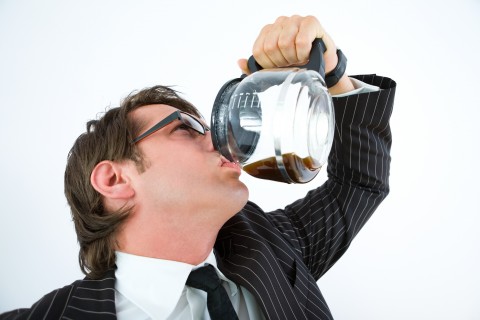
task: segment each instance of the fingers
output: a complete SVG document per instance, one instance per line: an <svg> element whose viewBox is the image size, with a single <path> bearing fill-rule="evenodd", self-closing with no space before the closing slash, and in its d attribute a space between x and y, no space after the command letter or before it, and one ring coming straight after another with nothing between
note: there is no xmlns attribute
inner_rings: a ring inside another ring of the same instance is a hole
<svg viewBox="0 0 480 320"><path fill-rule="evenodd" d="M308 16L303 19L300 22L299 30L295 40L295 45L297 49L297 54L302 61L308 61L312 45L313 40L317 38L324 38L325 32L319 21L314 17Z"/></svg>
<svg viewBox="0 0 480 320"><path fill-rule="evenodd" d="M295 37L298 32L298 28L299 24L298 17L293 17L290 19L286 17L279 17L274 24L267 25L262 30L254 45L253 52L255 57L262 67L265 64L273 66L284 66L293 64L298 61L295 45Z"/></svg>
<svg viewBox="0 0 480 320"><path fill-rule="evenodd" d="M315 17L311 16L302 17L300 16L293 16L291 17L280 17L272 24L267 25L262 29L253 46L253 54L257 62L264 68L271 68L305 64L308 60L312 43L315 38L324 38L325 32L319 21ZM327 48L333 44L329 38L330 43L326 43Z"/></svg>

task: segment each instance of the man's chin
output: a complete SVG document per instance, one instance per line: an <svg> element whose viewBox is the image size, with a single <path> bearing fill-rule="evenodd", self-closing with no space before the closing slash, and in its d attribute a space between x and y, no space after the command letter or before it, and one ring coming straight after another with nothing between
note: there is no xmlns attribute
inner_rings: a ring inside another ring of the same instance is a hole
<svg viewBox="0 0 480 320"><path fill-rule="evenodd" d="M249 190L245 183L239 180L239 185L238 187L232 195L231 198L232 201L231 204L235 204L237 208L236 209L235 214L241 210L242 210L248 201L249 197Z"/></svg>

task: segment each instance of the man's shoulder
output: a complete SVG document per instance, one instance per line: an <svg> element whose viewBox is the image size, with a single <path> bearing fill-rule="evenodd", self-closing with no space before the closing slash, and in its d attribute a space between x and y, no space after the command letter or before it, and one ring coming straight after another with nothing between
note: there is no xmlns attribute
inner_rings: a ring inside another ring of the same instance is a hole
<svg viewBox="0 0 480 320"><path fill-rule="evenodd" d="M266 223L270 224L271 223L269 219L269 213L267 213L259 206L255 202L248 201L241 211L236 214L231 220L231 222L236 223L242 222L247 223L263 224Z"/></svg>
<svg viewBox="0 0 480 320"><path fill-rule="evenodd" d="M0 314L0 320L27 319L60 319L65 313L69 306L78 302L82 304L82 300L88 299L100 301L105 300L114 303L114 285L115 281L114 272L113 270L106 273L105 276L99 279L93 279L86 277L73 282L60 288L54 290L46 294L29 308L21 308ZM79 301L72 302L73 297Z"/></svg>
<svg viewBox="0 0 480 320"><path fill-rule="evenodd" d="M226 222L220 231L219 238L222 238L222 236L229 236L230 232L237 230L242 230L244 231L252 229L252 225L262 224L266 222L267 220L265 212L256 204L250 201L248 201L244 207L235 215Z"/></svg>
<svg viewBox="0 0 480 320"><path fill-rule="evenodd" d="M232 232L240 234L252 232L260 237L266 233L270 234L279 228L279 224L283 224L288 222L288 217L284 214L284 209L280 209L266 212L254 202L248 201L242 210L225 223L220 231L219 238L225 237L229 237Z"/></svg>
<svg viewBox="0 0 480 320"><path fill-rule="evenodd" d="M31 308L21 308L0 314L0 320L21 319L34 319L38 317L42 317L46 318L46 315L49 315L48 319L55 319L60 318L64 308L69 300L71 293L76 285L81 280L77 280L71 284L65 286L54 290L46 294L39 300L32 305Z"/></svg>

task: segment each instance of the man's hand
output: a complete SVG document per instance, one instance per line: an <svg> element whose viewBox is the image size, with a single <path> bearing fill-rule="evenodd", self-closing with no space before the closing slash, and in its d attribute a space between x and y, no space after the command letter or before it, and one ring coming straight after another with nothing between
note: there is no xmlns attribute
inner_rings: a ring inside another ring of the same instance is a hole
<svg viewBox="0 0 480 320"><path fill-rule="evenodd" d="M312 16L303 17L296 15L289 17L279 17L273 24L269 24L263 27L254 44L253 49L253 55L258 63L265 69L301 65L307 64L313 40L317 38L322 38L327 49L324 55L326 73L334 69L337 64L338 60L336 53L336 47L331 37L327 34L318 20ZM332 95L347 92L354 89L353 85L345 74L338 83L328 90ZM239 59L238 64L244 74L250 74L248 68L246 59Z"/></svg>

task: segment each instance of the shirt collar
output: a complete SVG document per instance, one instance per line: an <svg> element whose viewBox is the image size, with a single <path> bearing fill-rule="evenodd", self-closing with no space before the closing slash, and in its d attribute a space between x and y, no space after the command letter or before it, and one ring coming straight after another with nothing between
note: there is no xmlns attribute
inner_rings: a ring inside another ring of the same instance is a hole
<svg viewBox="0 0 480 320"><path fill-rule="evenodd" d="M237 294L237 286L226 278L217 268L215 256L212 249L205 261L196 266L181 262L138 256L121 252L116 252L116 264L117 268L115 272L116 280L115 285L115 289L132 302L152 317L156 319L162 319L166 318L171 314L180 298L184 289L188 276L193 269L209 264L213 265L216 269L221 279L228 282L232 295Z"/></svg>

